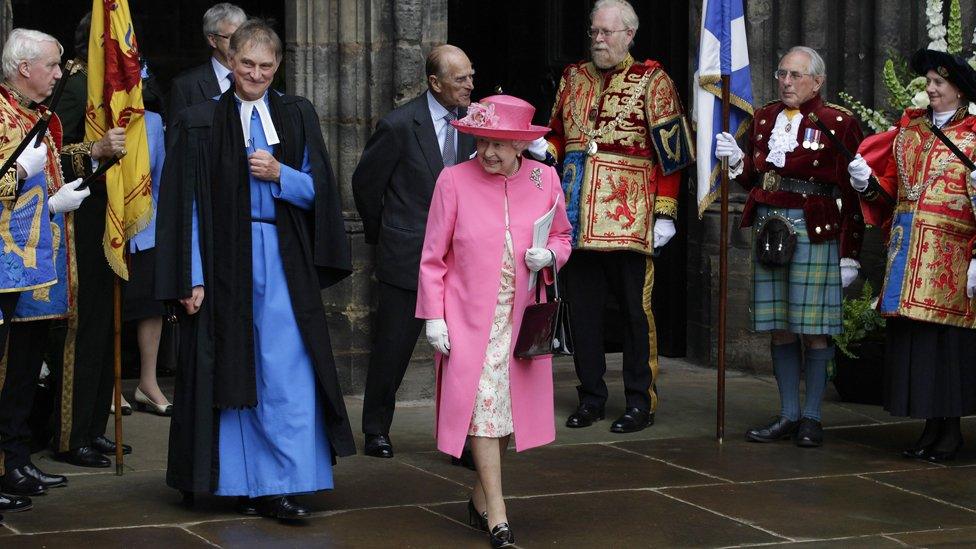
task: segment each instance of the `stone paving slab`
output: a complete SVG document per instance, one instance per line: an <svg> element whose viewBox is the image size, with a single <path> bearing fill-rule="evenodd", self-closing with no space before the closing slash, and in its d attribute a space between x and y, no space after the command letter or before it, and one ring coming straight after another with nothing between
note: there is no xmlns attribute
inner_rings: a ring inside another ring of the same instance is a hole
<svg viewBox="0 0 976 549"><path fill-rule="evenodd" d="M91 531L81 531L19 536L16 542L16 549L78 548L83 547L103 549L129 549L133 548L146 549L196 549L213 546L196 535L177 527L141 527Z"/></svg>
<svg viewBox="0 0 976 549"><path fill-rule="evenodd" d="M865 536L861 537L799 542L791 542L779 544L764 545L765 548L787 549L869 549L904 548L905 544L887 536Z"/></svg>
<svg viewBox="0 0 976 549"><path fill-rule="evenodd" d="M336 548L352 547L361 548L439 548L476 547L486 545L486 535L441 515L419 507L399 507L395 508L349 511L313 517L299 525L290 525L259 518L205 523L189 527L192 532L220 547L233 548L325 547Z"/></svg>
<svg viewBox="0 0 976 549"><path fill-rule="evenodd" d="M912 547L922 547L933 549L965 548L970 549L976 546L976 528L965 528L961 529L937 530L893 535L889 536Z"/></svg>
<svg viewBox="0 0 976 549"><path fill-rule="evenodd" d="M620 442L615 446L678 466L685 467L729 481L744 482L865 473L884 471L899 471L937 468L937 466L915 460L907 460L892 452L830 439L820 448L799 448L790 440L762 444L736 440L727 440L721 445L714 440L699 438L682 438L659 441Z"/></svg>
<svg viewBox="0 0 976 549"><path fill-rule="evenodd" d="M686 488L673 488L661 491L677 498L752 524L793 540L816 539L902 532L939 528L955 528L976 526L976 513L880 484L865 478L848 476L825 478Z"/></svg>
<svg viewBox="0 0 976 549"><path fill-rule="evenodd" d="M940 467L929 470L910 473L883 473L866 475L870 478L910 491L963 507L976 512L976 466L964 467Z"/></svg>

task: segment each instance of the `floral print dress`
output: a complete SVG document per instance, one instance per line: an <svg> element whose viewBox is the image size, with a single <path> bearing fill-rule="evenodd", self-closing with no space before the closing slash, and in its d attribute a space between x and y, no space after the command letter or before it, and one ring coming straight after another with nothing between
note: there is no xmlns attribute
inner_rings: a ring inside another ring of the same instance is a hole
<svg viewBox="0 0 976 549"><path fill-rule="evenodd" d="M506 193L505 206L506 235L501 272L501 281L491 330L469 429L467 435L494 438L504 437L514 432L511 402L509 366L513 328L513 310L515 287L515 268L513 242L509 226L508 198Z"/></svg>

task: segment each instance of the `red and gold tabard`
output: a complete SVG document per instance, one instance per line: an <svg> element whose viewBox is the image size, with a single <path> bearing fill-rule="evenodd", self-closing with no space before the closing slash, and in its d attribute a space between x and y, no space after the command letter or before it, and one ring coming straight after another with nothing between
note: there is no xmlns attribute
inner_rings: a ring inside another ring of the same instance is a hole
<svg viewBox="0 0 976 549"><path fill-rule="evenodd" d="M818 94L799 106L798 114L789 119L798 121L798 128L789 129L796 132L798 144L791 152L786 152L782 168L774 165L770 156L770 142L777 119L787 106L780 101L775 101L756 109L750 130L741 172L733 177L751 192L742 213L742 228L753 225L757 205L803 209L808 234L812 243L840 239L840 257L857 259L861 248L864 225L857 194L850 185L846 158L807 116L813 112L851 153L856 151L863 137L858 120L846 109L823 101ZM837 188L832 196L820 196L777 190L775 183L777 177L811 182ZM839 211L835 198L840 198L842 206Z"/></svg>
<svg viewBox="0 0 976 549"><path fill-rule="evenodd" d="M885 191L891 196L898 196L894 210L875 193L864 196L862 204L867 218L889 227L887 268L879 307L881 314L968 328L976 328L976 298L968 298L966 293L967 271L971 259L976 258L976 189L969 181L969 169L931 132L927 110L909 108L901 119L886 158L867 158ZM963 107L941 129L968 158L976 158L976 116L969 115Z"/></svg>
<svg viewBox="0 0 976 549"><path fill-rule="evenodd" d="M573 229L573 248L597 250L632 250L647 254L653 251L653 224L655 215L676 216L681 170L694 161L693 145L685 116L673 83L656 61L637 63L629 56L610 70L601 71L591 61L569 65L563 72L550 122L553 131L549 137L553 154L563 165L562 184Z"/></svg>

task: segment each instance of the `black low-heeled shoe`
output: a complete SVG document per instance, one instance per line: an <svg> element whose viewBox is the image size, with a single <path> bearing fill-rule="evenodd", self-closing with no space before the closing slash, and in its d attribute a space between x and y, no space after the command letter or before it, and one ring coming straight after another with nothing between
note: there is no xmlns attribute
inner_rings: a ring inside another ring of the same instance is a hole
<svg viewBox="0 0 976 549"><path fill-rule="evenodd" d="M956 457L957 452L958 452L964 444L960 441L952 450L938 450L931 447L924 459L927 461L934 463L939 463L953 461Z"/></svg>
<svg viewBox="0 0 976 549"><path fill-rule="evenodd" d="M471 527L476 528L485 532L488 532L488 527L487 512L479 513L473 503L473 499L469 499L468 506L468 522Z"/></svg>
<svg viewBox="0 0 976 549"><path fill-rule="evenodd" d="M912 459L917 459L924 460L928 457L930 450L930 446L913 446L902 451L901 455L905 458Z"/></svg>
<svg viewBox="0 0 976 549"><path fill-rule="evenodd" d="M512 546L515 542L515 537L508 523L504 522L492 527L489 538L492 548L495 549Z"/></svg>

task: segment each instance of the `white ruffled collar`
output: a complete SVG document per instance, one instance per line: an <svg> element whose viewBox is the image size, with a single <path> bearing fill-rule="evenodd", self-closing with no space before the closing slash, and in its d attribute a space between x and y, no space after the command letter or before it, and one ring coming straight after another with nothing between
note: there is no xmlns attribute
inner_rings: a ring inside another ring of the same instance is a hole
<svg viewBox="0 0 976 549"><path fill-rule="evenodd" d="M784 109L778 114L773 128L770 134L768 144L769 152L766 157L766 160L775 166L781 168L785 166L785 155L795 150L799 143L797 138L802 115L798 109L791 118L786 115L787 109Z"/></svg>

